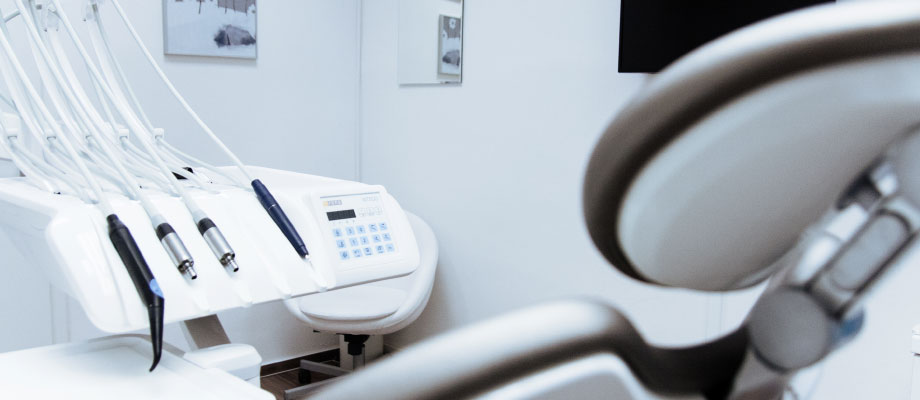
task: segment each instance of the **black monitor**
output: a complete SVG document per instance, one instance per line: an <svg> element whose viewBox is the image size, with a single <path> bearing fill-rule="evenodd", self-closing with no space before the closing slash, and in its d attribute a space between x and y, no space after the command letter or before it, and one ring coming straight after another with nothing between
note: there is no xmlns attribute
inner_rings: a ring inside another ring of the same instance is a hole
<svg viewBox="0 0 920 400"><path fill-rule="evenodd" d="M766 18L804 7L831 2L835 0L622 0L620 18L619 72L657 72L678 58L703 44L738 28Z"/></svg>

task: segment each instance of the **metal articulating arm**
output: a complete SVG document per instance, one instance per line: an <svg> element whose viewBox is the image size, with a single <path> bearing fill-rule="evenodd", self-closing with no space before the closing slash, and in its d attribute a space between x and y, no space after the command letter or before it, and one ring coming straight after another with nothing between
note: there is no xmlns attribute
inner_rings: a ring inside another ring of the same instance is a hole
<svg viewBox="0 0 920 400"><path fill-rule="evenodd" d="M751 348L732 394L731 399L768 399L781 397L786 382L795 372L821 360L856 334L864 321L860 304L874 283L894 265L894 261L920 229L920 213L914 204L910 190L901 190L896 170L895 163L883 162L855 182L842 198L837 211L822 224L823 228L807 240L804 250L763 295L750 313L747 323L751 344ZM902 178L915 178L907 169L897 168ZM913 138L907 142L920 146L920 139Z"/></svg>
<svg viewBox="0 0 920 400"><path fill-rule="evenodd" d="M610 306L598 301L573 300L545 304L511 313L444 334L411 347L388 359L383 360L317 393L315 399L353 399L371 396L376 399L430 399L463 398L495 388L540 370L596 353L610 353L620 356L645 386L656 392L679 394L705 394L710 398L723 398L730 388L747 348L746 331L740 330L720 339L703 345L680 349L655 348L646 343L625 316Z"/></svg>

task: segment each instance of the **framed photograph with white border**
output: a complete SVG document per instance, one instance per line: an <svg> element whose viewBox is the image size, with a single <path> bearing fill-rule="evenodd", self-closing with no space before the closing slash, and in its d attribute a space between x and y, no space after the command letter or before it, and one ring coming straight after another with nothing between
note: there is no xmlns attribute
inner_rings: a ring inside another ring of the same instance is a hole
<svg viewBox="0 0 920 400"><path fill-rule="evenodd" d="M257 23L256 0L163 0L164 46L164 53L171 55L188 55L245 58L253 59L257 58L257 40L256 29Z"/></svg>
<svg viewBox="0 0 920 400"><path fill-rule="evenodd" d="M438 73L444 75L461 76L462 54L462 19L458 17L443 15L439 15L438 67Z"/></svg>

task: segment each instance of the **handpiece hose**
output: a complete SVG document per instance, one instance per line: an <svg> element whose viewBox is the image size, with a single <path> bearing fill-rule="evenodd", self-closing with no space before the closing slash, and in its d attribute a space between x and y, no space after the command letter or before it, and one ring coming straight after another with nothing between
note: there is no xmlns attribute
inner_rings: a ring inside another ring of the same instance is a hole
<svg viewBox="0 0 920 400"><path fill-rule="evenodd" d="M307 257L309 253L306 246L295 228L268 189L259 179L255 179L251 183L257 197L262 205L285 236L301 257Z"/></svg>
<svg viewBox="0 0 920 400"><path fill-rule="evenodd" d="M129 230L114 213L107 217L109 236L128 272L142 301L147 307L153 353L153 360L150 371L156 367L161 357L162 349L162 337L164 317L164 306L165 300L157 282L149 268L139 248Z"/></svg>

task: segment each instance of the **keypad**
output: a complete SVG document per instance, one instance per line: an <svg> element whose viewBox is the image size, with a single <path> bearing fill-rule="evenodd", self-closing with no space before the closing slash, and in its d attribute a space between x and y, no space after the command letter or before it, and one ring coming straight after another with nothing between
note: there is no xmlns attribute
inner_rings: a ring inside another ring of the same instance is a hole
<svg viewBox="0 0 920 400"><path fill-rule="evenodd" d="M373 223L346 225L339 225L331 230L335 240L335 244L340 260L349 260L364 257L371 257L377 255L384 255L388 253L394 253L396 250L387 222L377 222Z"/></svg>

